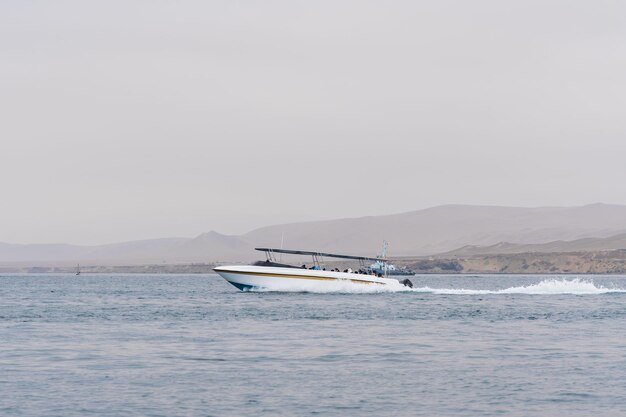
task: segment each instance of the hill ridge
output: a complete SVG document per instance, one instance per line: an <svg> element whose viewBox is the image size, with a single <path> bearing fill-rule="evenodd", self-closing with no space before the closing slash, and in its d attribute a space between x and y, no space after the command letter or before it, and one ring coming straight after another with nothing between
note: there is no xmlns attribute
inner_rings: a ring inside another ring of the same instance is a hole
<svg viewBox="0 0 626 417"><path fill-rule="evenodd" d="M626 206L600 203L594 203L582 206L564 207L520 207L450 204L393 214L289 223L261 227L240 235L228 235L212 230L193 237L148 239L102 245L40 244L25 245L0 243L0 263L30 263L42 262L73 263L152 263L249 261L258 257L252 248L256 246L277 247L284 236L284 247L361 255L375 255L384 239L390 242L389 256L421 256L455 252L468 245L482 248L497 245L514 250L512 245L558 245L567 245L561 242L579 241L574 246L593 248L620 244L616 242L585 241L584 239L606 239L626 232ZM465 248L467 251L484 249Z"/></svg>

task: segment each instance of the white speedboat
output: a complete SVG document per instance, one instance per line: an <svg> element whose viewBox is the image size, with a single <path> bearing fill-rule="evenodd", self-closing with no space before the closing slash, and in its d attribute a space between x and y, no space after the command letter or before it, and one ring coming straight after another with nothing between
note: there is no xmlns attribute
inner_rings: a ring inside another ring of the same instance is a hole
<svg viewBox="0 0 626 417"><path fill-rule="evenodd" d="M378 261L386 263L386 259L305 251L265 248L256 248L256 250L265 251L267 259L252 265L218 266L213 270L238 289L245 291L258 289L273 291L308 291L342 289L357 285L386 286L390 285L395 286L403 285L412 287L412 283L407 279L401 282L396 279L390 278L382 274L367 273L365 267L355 271L348 269L342 271L336 270L326 270L324 266L324 258L339 258L359 261L363 265L368 261ZM277 262L275 257L277 253L282 254L305 255L313 256L313 264L307 268L305 264L299 267Z"/></svg>

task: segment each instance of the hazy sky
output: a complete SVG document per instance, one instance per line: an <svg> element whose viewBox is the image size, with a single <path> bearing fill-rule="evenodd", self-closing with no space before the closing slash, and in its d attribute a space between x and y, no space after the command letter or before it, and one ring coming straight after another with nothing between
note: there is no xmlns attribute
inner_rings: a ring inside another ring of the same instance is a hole
<svg viewBox="0 0 626 417"><path fill-rule="evenodd" d="M19 243L36 242L100 243L167 236L193 236L212 229L225 233L242 233L259 226L292 221L395 213L450 203L513 205L578 205L597 202L626 204L626 3L621 1L306 1L47 1L3 0L0 7L0 241Z"/></svg>

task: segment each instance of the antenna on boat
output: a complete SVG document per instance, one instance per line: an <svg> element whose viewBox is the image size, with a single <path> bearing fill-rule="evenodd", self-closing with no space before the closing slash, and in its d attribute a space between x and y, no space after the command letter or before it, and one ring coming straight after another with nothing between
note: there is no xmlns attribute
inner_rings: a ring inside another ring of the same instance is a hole
<svg viewBox="0 0 626 417"><path fill-rule="evenodd" d="M380 256L382 258L386 258L387 254L388 246L388 241L384 240L383 239L383 243L382 250Z"/></svg>
<svg viewBox="0 0 626 417"><path fill-rule="evenodd" d="M385 259L387 258L388 242L385 240L383 240L383 244L381 253L380 258ZM383 261L383 267L385 276L388 276L388 265L387 261Z"/></svg>
<svg viewBox="0 0 626 417"><path fill-rule="evenodd" d="M283 247L284 237L284 232L282 232L281 237L281 243L280 248L282 251ZM282 263L282 252L280 255L280 263Z"/></svg>

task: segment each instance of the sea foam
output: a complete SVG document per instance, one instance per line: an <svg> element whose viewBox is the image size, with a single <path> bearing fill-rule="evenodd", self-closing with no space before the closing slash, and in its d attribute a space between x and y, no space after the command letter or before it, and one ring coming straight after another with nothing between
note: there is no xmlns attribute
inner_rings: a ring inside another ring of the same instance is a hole
<svg viewBox="0 0 626 417"><path fill-rule="evenodd" d="M615 292L626 292L624 289L615 289L607 288L601 285L596 285L593 281L579 278L567 279L545 279L538 283L496 290L461 289L435 288L424 287L412 289L415 291L435 293L436 294L467 295L506 294L552 295L564 294L581 295L586 295L603 294Z"/></svg>
<svg viewBox="0 0 626 417"><path fill-rule="evenodd" d="M396 292L419 293L429 293L441 295L498 295L517 294L540 295L559 295L563 294L580 295L591 295L613 293L625 293L626 289L610 288L595 284L592 280L577 278L568 279L562 278L543 279L538 283L495 290L458 288L441 288L423 287L409 288L399 283L385 286L348 283L337 283L331 282L323 284L305 292L316 293L383 293ZM279 292L303 292L296 287L286 288ZM255 292L266 292L256 288Z"/></svg>

